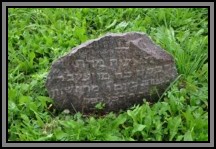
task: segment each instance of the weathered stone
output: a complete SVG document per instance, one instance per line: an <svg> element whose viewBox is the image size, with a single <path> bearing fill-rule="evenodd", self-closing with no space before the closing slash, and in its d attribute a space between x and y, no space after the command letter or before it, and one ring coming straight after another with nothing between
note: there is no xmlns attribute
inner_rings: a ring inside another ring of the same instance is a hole
<svg viewBox="0 0 216 149"><path fill-rule="evenodd" d="M95 111L95 105L100 102L105 103L104 112L117 111L126 109L136 104L142 103L144 98L150 102L158 101L158 96L162 94L168 86L177 76L176 68L172 56L158 46L153 43L147 35L135 32L130 33L118 34L108 34L98 39L92 40L72 49L70 53L62 57L52 64L52 67L47 79L46 85L50 97L55 100L54 104L56 108L61 110L68 109L72 112L77 111L84 113L90 113Z"/></svg>

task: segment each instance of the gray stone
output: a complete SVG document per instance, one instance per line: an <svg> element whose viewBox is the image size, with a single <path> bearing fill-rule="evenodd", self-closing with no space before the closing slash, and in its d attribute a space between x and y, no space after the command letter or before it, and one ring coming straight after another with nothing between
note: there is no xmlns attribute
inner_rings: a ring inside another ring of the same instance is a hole
<svg viewBox="0 0 216 149"><path fill-rule="evenodd" d="M77 47L73 48L70 53L60 58L52 64L51 70L47 78L46 85L49 95L54 101L55 107L60 110L69 109L72 113L79 111L83 113L91 113L96 111L95 105L100 102L105 104L105 108L103 110L105 113L113 111L114 112L127 109L131 107L135 104L141 104L144 98L150 102L154 102L158 100L160 95L162 94L169 85L177 76L177 70L172 56L158 46L154 44L148 36L142 33L130 32L131 33L117 34L108 34L100 38L86 42Z"/></svg>

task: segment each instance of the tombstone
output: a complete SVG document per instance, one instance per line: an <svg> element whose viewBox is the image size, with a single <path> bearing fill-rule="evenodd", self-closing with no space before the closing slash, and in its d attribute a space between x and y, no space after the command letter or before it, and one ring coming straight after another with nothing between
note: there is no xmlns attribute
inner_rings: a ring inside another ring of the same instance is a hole
<svg viewBox="0 0 216 149"><path fill-rule="evenodd" d="M108 34L100 38L86 42L72 49L70 53L56 60L52 65L46 81L46 86L49 95L54 101L54 106L60 110L69 109L71 113L77 112L86 113L92 113L96 111L95 105L101 102L105 105L103 112L118 112L120 109L125 110L137 104L142 104L144 98L145 99L150 102L154 102L158 100L160 95L164 92L169 85L177 76L177 70L172 56L151 41L151 40L146 34L134 32L119 34Z"/></svg>

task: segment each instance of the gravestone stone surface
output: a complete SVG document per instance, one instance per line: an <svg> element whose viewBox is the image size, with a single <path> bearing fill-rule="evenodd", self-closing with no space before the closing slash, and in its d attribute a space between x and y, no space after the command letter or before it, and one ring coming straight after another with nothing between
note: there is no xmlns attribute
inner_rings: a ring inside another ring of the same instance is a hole
<svg viewBox="0 0 216 149"><path fill-rule="evenodd" d="M49 96L54 100L54 106L60 110L69 109L72 113L79 111L83 113L90 113L95 111L95 105L100 102L105 104L104 112L108 112L112 111L117 113L120 109L124 110L133 106L133 105L142 103L144 98L151 103L158 100L160 95L164 92L169 85L177 76L177 70L172 56L158 46L154 44L146 34L135 32L129 32L131 33L117 34L108 34L100 38L86 42L77 47L73 48L70 53L60 58L52 64L50 72L47 77L46 86L47 87Z"/></svg>

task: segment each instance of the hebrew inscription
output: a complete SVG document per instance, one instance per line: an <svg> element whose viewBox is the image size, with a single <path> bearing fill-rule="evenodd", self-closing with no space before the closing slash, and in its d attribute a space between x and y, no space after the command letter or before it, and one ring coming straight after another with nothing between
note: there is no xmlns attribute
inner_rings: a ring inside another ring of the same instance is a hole
<svg viewBox="0 0 216 149"><path fill-rule="evenodd" d="M86 42L77 47L73 48L71 52L53 63L49 74L46 81L46 85L49 95L55 102L55 107L61 110L68 109L72 112L79 111L83 113L90 113L95 111L95 105L100 102L106 103L105 104L104 112L117 111L126 109L136 104L140 104L145 99L151 102L157 101L158 95L162 94L169 85L177 76L177 70L172 56L158 46L154 44L148 36L142 33L132 32L131 33L117 34L108 34L100 38Z"/></svg>

